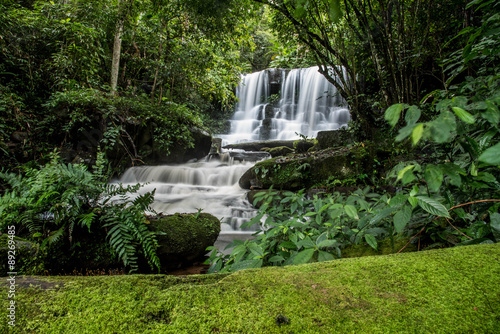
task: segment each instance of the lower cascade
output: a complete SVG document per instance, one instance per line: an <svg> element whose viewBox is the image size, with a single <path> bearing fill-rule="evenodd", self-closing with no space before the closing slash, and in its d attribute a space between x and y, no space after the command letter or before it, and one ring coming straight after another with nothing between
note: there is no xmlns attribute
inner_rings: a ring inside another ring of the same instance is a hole
<svg viewBox="0 0 500 334"><path fill-rule="evenodd" d="M253 162L245 162L231 161L224 163L217 161L203 161L178 165L148 166L134 167L130 168L116 181L125 185L141 183L146 185L140 189L139 194L155 190L155 200L151 207L157 212L167 214L201 212L209 213L222 220L221 232L229 232L233 233L243 231L240 227L243 222L247 221L255 215L255 210L246 199L246 191L239 187L238 182L243 173L253 166Z"/></svg>

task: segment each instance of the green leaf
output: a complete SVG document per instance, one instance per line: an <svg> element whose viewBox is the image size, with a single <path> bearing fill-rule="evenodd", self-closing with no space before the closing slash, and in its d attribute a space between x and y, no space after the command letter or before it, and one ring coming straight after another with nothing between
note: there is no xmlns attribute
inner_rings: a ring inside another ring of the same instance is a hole
<svg viewBox="0 0 500 334"><path fill-rule="evenodd" d="M499 242L500 242L500 213L495 212L495 213L490 214L490 224L491 230L496 241Z"/></svg>
<svg viewBox="0 0 500 334"><path fill-rule="evenodd" d="M295 264L303 264L308 262L312 257L314 255L315 249L309 248L310 249L306 249L300 252L294 257L293 262Z"/></svg>
<svg viewBox="0 0 500 334"><path fill-rule="evenodd" d="M254 242L252 242L248 244L248 248L251 252L253 254L259 257L262 257L263 255L263 251L260 245L259 245Z"/></svg>
<svg viewBox="0 0 500 334"><path fill-rule="evenodd" d="M299 242L300 245L305 248L314 248L315 246L314 242L313 242L309 236L306 236L303 240Z"/></svg>
<svg viewBox="0 0 500 334"><path fill-rule="evenodd" d="M427 165L424 174L424 176L430 190L435 192L436 191L440 188L444 178L442 170L438 167L434 165Z"/></svg>
<svg viewBox="0 0 500 334"><path fill-rule="evenodd" d="M418 196L414 198L416 198L418 202L418 204L422 209L431 214L437 216L441 216L445 217L450 218L450 216L448 210L442 204L431 198L424 196Z"/></svg>
<svg viewBox="0 0 500 334"><path fill-rule="evenodd" d="M359 219L356 208L352 205L346 205L345 204L344 209L346 213L349 217L357 220L358 219Z"/></svg>
<svg viewBox="0 0 500 334"><path fill-rule="evenodd" d="M417 125L416 125L412 132L412 141L413 145L416 145L421 138L424 130L424 124L419 124Z"/></svg>
<svg viewBox="0 0 500 334"><path fill-rule="evenodd" d="M251 259L253 260L248 260L240 261L236 263L231 266L231 271L237 271L245 269L255 268L259 268L262 267L263 261L262 259Z"/></svg>
<svg viewBox="0 0 500 334"><path fill-rule="evenodd" d="M319 248L329 248L338 245L338 242L336 240L332 239L328 239L320 242L317 246Z"/></svg>
<svg viewBox="0 0 500 334"><path fill-rule="evenodd" d="M393 127L396 125L399 119L401 112L403 108L403 104L395 104L391 106L385 111L385 120Z"/></svg>
<svg viewBox="0 0 500 334"><path fill-rule="evenodd" d="M410 124L400 129L398 134L396 138L394 139L398 142L403 140L412 134L413 130L414 129L416 125L414 124Z"/></svg>
<svg viewBox="0 0 500 334"><path fill-rule="evenodd" d="M416 165L410 165L405 167L400 171L399 172L397 178L396 182L397 181L401 180L408 171L412 170L415 166Z"/></svg>
<svg viewBox="0 0 500 334"><path fill-rule="evenodd" d="M373 249L377 250L377 246L378 246L376 238L373 235L369 234L365 234L364 236L366 241Z"/></svg>
<svg viewBox="0 0 500 334"><path fill-rule="evenodd" d="M342 16L342 12L340 6L340 0L330 0L329 11L329 16L332 22L337 24Z"/></svg>
<svg viewBox="0 0 500 334"><path fill-rule="evenodd" d="M281 262L285 260L281 255L275 255L273 256L267 261L272 262Z"/></svg>
<svg viewBox="0 0 500 334"><path fill-rule="evenodd" d="M296 249L298 247L291 241L286 241L282 242L279 246L279 248L291 249L292 250Z"/></svg>
<svg viewBox="0 0 500 334"><path fill-rule="evenodd" d="M403 206L401 210L396 213L393 218L393 222L396 233L401 233L408 223L410 221L412 212L412 208L406 205L404 206Z"/></svg>
<svg viewBox="0 0 500 334"><path fill-rule="evenodd" d="M408 201L412 206L414 208L417 206L418 202L417 198L410 196L412 197L408 197Z"/></svg>
<svg viewBox="0 0 500 334"><path fill-rule="evenodd" d="M332 254L324 251L319 251L318 258L318 262L329 261L334 260L335 258Z"/></svg>
<svg viewBox="0 0 500 334"><path fill-rule="evenodd" d="M460 119L464 122L470 124L474 124L475 122L475 117L463 109L459 107L452 107L452 109L458 117Z"/></svg>
<svg viewBox="0 0 500 334"><path fill-rule="evenodd" d="M479 156L478 160L492 165L500 165L500 143L497 144L487 149Z"/></svg>
<svg viewBox="0 0 500 334"><path fill-rule="evenodd" d="M451 138L452 134L451 133L456 130L456 120L454 116L451 112L447 111L443 111L438 118L433 121L429 123L430 135L431 139L437 143L443 143L447 141Z"/></svg>
<svg viewBox="0 0 500 334"><path fill-rule="evenodd" d="M421 115L421 112L419 108L413 105L406 111L405 118L406 123L407 121L407 125L412 125L416 123L419 119Z"/></svg>

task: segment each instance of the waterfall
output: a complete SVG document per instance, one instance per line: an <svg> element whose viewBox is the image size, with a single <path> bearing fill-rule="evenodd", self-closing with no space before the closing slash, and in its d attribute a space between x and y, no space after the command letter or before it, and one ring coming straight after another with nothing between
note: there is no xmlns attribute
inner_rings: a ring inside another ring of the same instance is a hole
<svg viewBox="0 0 500 334"><path fill-rule="evenodd" d="M317 70L317 66L305 69L283 70L267 70L242 76L241 82L236 91L239 102L231 122L230 134L220 136L225 143L275 139L286 140L299 138L298 134L314 138L318 131L337 129L346 125L349 120L349 112L335 88ZM255 216L256 211L246 199L246 190L241 189L238 184L239 179L256 161L269 157L266 152L253 153L253 159L250 152L233 151L224 153L227 159L223 161L201 161L177 165L131 167L115 182L125 184L147 183L138 193L142 193L156 189L154 202L152 206L155 211L166 214L183 213L192 213L201 210L217 217L222 221L222 233L228 235L242 231L240 225Z"/></svg>
<svg viewBox="0 0 500 334"><path fill-rule="evenodd" d="M276 70L278 74L268 70L244 75L236 91L239 101L236 106L235 114L231 120L231 130L229 135L222 136L226 143L261 140L286 140L297 139L302 135L312 138L316 136L319 131L328 130L335 130L347 125L350 118L346 104L337 92L336 88L319 73L317 67L300 69L286 70ZM281 81L279 92L271 92L272 83L269 75L274 75L275 79ZM279 103L272 103L267 100L275 93L281 93Z"/></svg>
<svg viewBox="0 0 500 334"><path fill-rule="evenodd" d="M200 209L217 217L222 220L221 228L222 232L235 232L242 231L240 227L243 222L247 221L255 215L255 210L246 199L246 191L240 188L238 184L239 179L244 172L254 165L250 162L230 162L222 165L220 161L203 161L177 165L150 166L130 167L116 182L125 185L141 184L148 183L138 191L138 195L156 189L154 202L151 207L156 211L167 214L196 212Z"/></svg>

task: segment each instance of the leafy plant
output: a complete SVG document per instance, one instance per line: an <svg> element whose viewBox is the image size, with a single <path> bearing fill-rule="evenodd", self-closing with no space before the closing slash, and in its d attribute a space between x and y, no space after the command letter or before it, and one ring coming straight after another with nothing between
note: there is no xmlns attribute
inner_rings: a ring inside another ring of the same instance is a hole
<svg viewBox="0 0 500 334"><path fill-rule="evenodd" d="M0 173L0 177L11 186L0 198L0 230L5 231L9 225L17 225L16 230L25 234L26 238L39 244L42 249L51 247L61 242L63 238L68 238L71 243L78 243L78 235L74 233L77 227L87 228L89 232L105 229L108 242L118 258L132 271L138 270L138 254L142 252L150 265L159 268L159 260L156 254L156 241L154 236L147 228L144 212L149 210L153 200L154 192L143 194L132 200L129 194L138 190L142 185L127 186L108 184L102 152L94 170L90 173L84 165L65 165L60 163L58 154L53 152L50 162L40 169L28 168L24 176L12 174Z"/></svg>

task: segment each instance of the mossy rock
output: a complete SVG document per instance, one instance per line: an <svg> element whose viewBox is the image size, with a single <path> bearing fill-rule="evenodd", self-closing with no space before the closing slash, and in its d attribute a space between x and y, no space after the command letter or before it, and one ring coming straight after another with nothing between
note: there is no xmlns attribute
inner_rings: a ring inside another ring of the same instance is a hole
<svg viewBox="0 0 500 334"><path fill-rule="evenodd" d="M308 139L304 140L299 140L295 141L293 145L295 149L298 153L304 153L306 152L313 147L314 147L317 142L315 139Z"/></svg>
<svg viewBox="0 0 500 334"><path fill-rule="evenodd" d="M150 229L158 234L156 236L159 246L157 252L162 266L162 270L169 270L192 264L201 258L207 253L206 248L214 244L220 232L220 223L219 219L212 215L207 213L193 214L183 214L177 213L173 215L159 217L158 219L151 220Z"/></svg>
<svg viewBox="0 0 500 334"><path fill-rule="evenodd" d="M344 146L350 144L354 142L354 134L346 129L338 129L340 130L322 131L318 132L316 139L317 139L317 144L316 146L318 150L326 149L332 147Z"/></svg>
<svg viewBox="0 0 500 334"><path fill-rule="evenodd" d="M348 180L352 180L356 184L359 175L375 173L375 167L380 168L379 175L385 172L382 166L375 162L384 159L380 156L385 152L377 148L375 144L368 144L366 145L359 145L351 148L329 149L311 153L291 155L271 159L260 162L243 174L239 181L239 185L244 189L267 189L272 186L276 189L281 189L296 190L304 188L310 188L319 184L326 184L329 179Z"/></svg>
<svg viewBox="0 0 500 334"><path fill-rule="evenodd" d="M281 147L270 148L266 147L260 150L267 152L274 158L274 157L285 156L294 152L295 151L291 148L286 146L279 146Z"/></svg>

